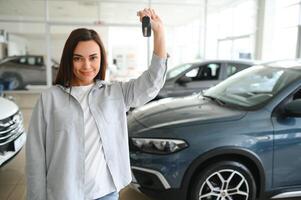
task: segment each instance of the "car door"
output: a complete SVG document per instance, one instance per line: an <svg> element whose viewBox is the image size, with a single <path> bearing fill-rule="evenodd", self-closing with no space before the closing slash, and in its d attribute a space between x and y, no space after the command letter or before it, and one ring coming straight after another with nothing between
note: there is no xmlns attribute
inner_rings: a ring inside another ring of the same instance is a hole
<svg viewBox="0 0 301 200"><path fill-rule="evenodd" d="M171 96L182 96L191 95L191 94L200 92L213 86L220 82L220 71L221 67L219 63L208 63L203 65L192 68L188 71L187 71L175 80L174 87L173 91L171 92L174 94L168 94ZM180 81L184 79L186 81Z"/></svg>
<svg viewBox="0 0 301 200"><path fill-rule="evenodd" d="M301 117L289 117L285 116L283 107L289 102L295 99L301 99L301 87L296 92L292 93L289 97L282 102L274 112L272 116L272 120L274 128L274 145L273 178L273 186L276 187L294 186L301 185L301 172L300 174L301 165Z"/></svg>
<svg viewBox="0 0 301 200"><path fill-rule="evenodd" d="M28 84L41 85L45 84L46 82L46 71L43 60L43 57L39 56L28 56L27 59L27 69L28 73L27 76L29 79L29 80Z"/></svg>

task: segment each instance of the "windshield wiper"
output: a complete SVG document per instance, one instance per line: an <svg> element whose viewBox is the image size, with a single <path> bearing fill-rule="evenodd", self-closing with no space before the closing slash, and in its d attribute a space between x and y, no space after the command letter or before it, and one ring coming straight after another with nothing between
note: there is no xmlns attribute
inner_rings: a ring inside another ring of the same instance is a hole
<svg viewBox="0 0 301 200"><path fill-rule="evenodd" d="M223 101L215 97L204 95L202 96L206 98L207 98L215 102L219 105L224 106L226 103Z"/></svg>

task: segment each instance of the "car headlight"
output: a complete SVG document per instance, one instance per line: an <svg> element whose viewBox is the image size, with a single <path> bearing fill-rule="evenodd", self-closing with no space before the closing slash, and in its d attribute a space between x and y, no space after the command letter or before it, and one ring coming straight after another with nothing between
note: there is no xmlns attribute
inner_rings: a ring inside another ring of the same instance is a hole
<svg viewBox="0 0 301 200"><path fill-rule="evenodd" d="M172 139L162 139L144 138L131 138L132 145L137 149L143 152L149 153L162 154L167 154L176 152L185 148L189 146L188 145L184 140Z"/></svg>

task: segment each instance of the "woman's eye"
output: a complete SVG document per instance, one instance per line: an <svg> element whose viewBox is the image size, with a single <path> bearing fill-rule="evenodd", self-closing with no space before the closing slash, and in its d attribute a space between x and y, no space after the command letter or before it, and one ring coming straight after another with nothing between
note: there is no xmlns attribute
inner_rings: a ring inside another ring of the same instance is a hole
<svg viewBox="0 0 301 200"><path fill-rule="evenodd" d="M75 57L74 56L73 61L79 61L81 59L79 57Z"/></svg>
<svg viewBox="0 0 301 200"><path fill-rule="evenodd" d="M89 59L93 60L96 60L97 58L97 56L94 56Z"/></svg>

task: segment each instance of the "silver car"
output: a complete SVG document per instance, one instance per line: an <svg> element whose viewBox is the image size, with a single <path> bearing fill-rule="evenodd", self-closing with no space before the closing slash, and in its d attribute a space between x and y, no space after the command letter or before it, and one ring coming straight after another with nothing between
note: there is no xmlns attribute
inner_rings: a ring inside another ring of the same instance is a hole
<svg viewBox="0 0 301 200"><path fill-rule="evenodd" d="M255 64L255 61L241 60L209 60L207 61L188 63L182 64L169 70L167 73L167 75L165 84L155 99L159 99L169 97L177 97L190 95L194 93L198 93L213 86L229 77L238 72L251 66Z"/></svg>
<svg viewBox="0 0 301 200"><path fill-rule="evenodd" d="M4 83L9 83L9 87L4 88L6 89L24 89L28 85L46 85L46 66L44 61L44 57L40 55L23 55L21 56L16 56L8 57L0 61L0 80ZM59 64L56 61L52 60L52 75L53 79L55 78L57 73Z"/></svg>

